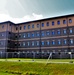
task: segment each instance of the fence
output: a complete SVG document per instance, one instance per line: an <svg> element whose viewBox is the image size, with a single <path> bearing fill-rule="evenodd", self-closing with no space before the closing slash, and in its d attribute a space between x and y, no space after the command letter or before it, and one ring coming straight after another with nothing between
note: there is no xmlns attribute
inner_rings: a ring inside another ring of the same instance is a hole
<svg viewBox="0 0 74 75"><path fill-rule="evenodd" d="M46 58L47 59L50 55L52 53L51 57L49 58L55 58L53 59L57 58L61 58L59 59L66 58L70 58L70 59L74 58L74 53L68 52L64 53L66 52L54 52L56 53L51 52L43 52L45 53L39 52L40 53L32 52L27 53L29 52L0 52L0 58Z"/></svg>

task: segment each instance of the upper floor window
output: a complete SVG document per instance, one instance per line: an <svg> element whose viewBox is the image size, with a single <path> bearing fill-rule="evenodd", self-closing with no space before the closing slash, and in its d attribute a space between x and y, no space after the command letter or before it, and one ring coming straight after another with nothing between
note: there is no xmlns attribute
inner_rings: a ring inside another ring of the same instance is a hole
<svg viewBox="0 0 74 75"><path fill-rule="evenodd" d="M23 27L20 27L20 31L22 28Z"/></svg>
<svg viewBox="0 0 74 75"><path fill-rule="evenodd" d="M69 19L69 23L72 23L72 19Z"/></svg>
<svg viewBox="0 0 74 75"><path fill-rule="evenodd" d="M63 33L66 34L66 29L65 30L64 28Z"/></svg>
<svg viewBox="0 0 74 75"><path fill-rule="evenodd" d="M34 33L32 33L32 37L34 37Z"/></svg>
<svg viewBox="0 0 74 75"><path fill-rule="evenodd" d="M60 30L59 31L58 29L57 34L60 34Z"/></svg>
<svg viewBox="0 0 74 75"><path fill-rule="evenodd" d="M21 38L21 34L19 34L19 38Z"/></svg>
<svg viewBox="0 0 74 75"><path fill-rule="evenodd" d="M52 27L54 24L54 20L52 23Z"/></svg>
<svg viewBox="0 0 74 75"><path fill-rule="evenodd" d="M73 39L70 39L70 43L73 44Z"/></svg>
<svg viewBox="0 0 74 75"><path fill-rule="evenodd" d="M49 22L47 22L46 25L49 26Z"/></svg>
<svg viewBox="0 0 74 75"><path fill-rule="evenodd" d="M28 37L30 37L30 33L28 33Z"/></svg>
<svg viewBox="0 0 74 75"><path fill-rule="evenodd" d="M48 44L46 45L50 45L50 42L48 40L46 43Z"/></svg>
<svg viewBox="0 0 74 75"><path fill-rule="evenodd" d="M57 24L60 25L60 21L57 21Z"/></svg>
<svg viewBox="0 0 74 75"><path fill-rule="evenodd" d="M4 36L4 33L2 33L1 36Z"/></svg>
<svg viewBox="0 0 74 75"><path fill-rule="evenodd" d="M16 30L18 30L18 27L16 27Z"/></svg>
<svg viewBox="0 0 74 75"><path fill-rule="evenodd" d="M27 42L27 45L30 46L30 42Z"/></svg>
<svg viewBox="0 0 74 75"><path fill-rule="evenodd" d="M52 35L56 34L55 33L54 29L53 31L52 29Z"/></svg>
<svg viewBox="0 0 74 75"><path fill-rule="evenodd" d="M28 29L30 29L30 25L28 25Z"/></svg>
<svg viewBox="0 0 74 75"><path fill-rule="evenodd" d="M58 40L58 44L60 45L61 44L61 40Z"/></svg>
<svg viewBox="0 0 74 75"><path fill-rule="evenodd" d="M55 40L53 40L52 43L52 45L55 45Z"/></svg>
<svg viewBox="0 0 74 75"><path fill-rule="evenodd" d="M32 28L34 28L34 24L33 23Z"/></svg>
<svg viewBox="0 0 74 75"><path fill-rule="evenodd" d="M0 45L3 45L3 43L4 42L0 41Z"/></svg>
<svg viewBox="0 0 74 75"><path fill-rule="evenodd" d="M39 41L36 41L36 45L39 46Z"/></svg>
<svg viewBox="0 0 74 75"><path fill-rule="evenodd" d="M41 27L39 26L41 25L37 24L37 28Z"/></svg>
<svg viewBox="0 0 74 75"><path fill-rule="evenodd" d="M42 27L44 27L44 23L42 23Z"/></svg>
<svg viewBox="0 0 74 75"><path fill-rule="evenodd" d="M24 47L26 45L24 41L23 44Z"/></svg>
<svg viewBox="0 0 74 75"><path fill-rule="evenodd" d="M32 42L32 46L34 46L35 45L33 40Z"/></svg>
<svg viewBox="0 0 74 75"><path fill-rule="evenodd" d="M44 41L41 42L42 46L44 45Z"/></svg>
<svg viewBox="0 0 74 75"><path fill-rule="evenodd" d="M21 46L21 43L17 44L20 46Z"/></svg>
<svg viewBox="0 0 74 75"><path fill-rule="evenodd" d="M26 28L26 26L24 26L24 31Z"/></svg>
<svg viewBox="0 0 74 75"><path fill-rule="evenodd" d="M46 31L46 35L50 35L50 32L48 31Z"/></svg>
<svg viewBox="0 0 74 75"><path fill-rule="evenodd" d="M41 35L44 36L44 31L43 32L42 30Z"/></svg>
<svg viewBox="0 0 74 75"><path fill-rule="evenodd" d="M66 24L66 20L63 20L63 24Z"/></svg>
<svg viewBox="0 0 74 75"><path fill-rule="evenodd" d="M2 25L2 30L4 27L4 25Z"/></svg>
<svg viewBox="0 0 74 75"><path fill-rule="evenodd" d="M71 34L73 31L71 27L70 32Z"/></svg>
<svg viewBox="0 0 74 75"><path fill-rule="evenodd" d="M24 39L26 36L25 32L23 35Z"/></svg>
<svg viewBox="0 0 74 75"><path fill-rule="evenodd" d="M67 44L67 40L65 38L64 40L64 44Z"/></svg>
<svg viewBox="0 0 74 75"><path fill-rule="evenodd" d="M39 32L38 33L37 31L36 36L39 37Z"/></svg>

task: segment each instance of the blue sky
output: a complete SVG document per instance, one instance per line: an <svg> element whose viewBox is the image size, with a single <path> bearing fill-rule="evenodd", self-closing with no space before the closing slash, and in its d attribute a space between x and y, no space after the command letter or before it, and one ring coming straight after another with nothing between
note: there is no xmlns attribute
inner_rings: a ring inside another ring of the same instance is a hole
<svg viewBox="0 0 74 75"><path fill-rule="evenodd" d="M14 21L17 22L21 22L31 20L40 19L55 16L65 15L66 13L66 15L69 14L73 14L74 12L74 0L0 0L0 17L4 17L4 16L7 18L4 18L4 21L6 20L10 20L14 22ZM3 19L0 18L0 21L3 21Z"/></svg>

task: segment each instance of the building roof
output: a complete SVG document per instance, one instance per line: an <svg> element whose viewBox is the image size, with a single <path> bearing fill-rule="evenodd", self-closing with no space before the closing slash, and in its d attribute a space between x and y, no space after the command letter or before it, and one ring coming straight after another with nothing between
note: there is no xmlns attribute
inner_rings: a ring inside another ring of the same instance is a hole
<svg viewBox="0 0 74 75"><path fill-rule="evenodd" d="M17 25L24 24L35 22L43 21L48 20L61 18L74 16L74 14L69 14L67 15L59 16L47 18L43 19L30 21L21 23L17 23L19 24Z"/></svg>
<svg viewBox="0 0 74 75"><path fill-rule="evenodd" d="M48 20L61 18L74 16L74 14L69 14L67 15L59 16L47 18L43 19L30 21L21 23L18 23L16 24L10 21L0 22L0 24L10 23L15 25L26 24L34 22L36 22Z"/></svg>

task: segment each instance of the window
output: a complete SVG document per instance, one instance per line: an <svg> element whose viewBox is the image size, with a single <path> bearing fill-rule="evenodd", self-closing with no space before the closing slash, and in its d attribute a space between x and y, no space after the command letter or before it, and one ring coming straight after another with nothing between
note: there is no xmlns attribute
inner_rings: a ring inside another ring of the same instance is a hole
<svg viewBox="0 0 74 75"><path fill-rule="evenodd" d="M32 37L34 37L34 33L32 33Z"/></svg>
<svg viewBox="0 0 74 75"><path fill-rule="evenodd" d="M74 50L72 49L71 50L72 53Z"/></svg>
<svg viewBox="0 0 74 75"><path fill-rule="evenodd" d="M21 38L21 34L19 34L19 38Z"/></svg>
<svg viewBox="0 0 74 75"><path fill-rule="evenodd" d="M69 19L69 23L72 23L72 19Z"/></svg>
<svg viewBox="0 0 74 75"><path fill-rule="evenodd" d="M20 31L22 28L23 27L20 27Z"/></svg>
<svg viewBox="0 0 74 75"><path fill-rule="evenodd" d="M24 26L24 31L26 28L26 26Z"/></svg>
<svg viewBox="0 0 74 75"><path fill-rule="evenodd" d="M23 46L25 46L25 42L23 42Z"/></svg>
<svg viewBox="0 0 74 75"><path fill-rule="evenodd" d="M18 27L16 27L16 30L18 30Z"/></svg>
<svg viewBox="0 0 74 75"><path fill-rule="evenodd" d="M63 24L66 24L66 20L63 20Z"/></svg>
<svg viewBox="0 0 74 75"><path fill-rule="evenodd" d="M4 27L4 25L2 25L2 30Z"/></svg>
<svg viewBox="0 0 74 75"><path fill-rule="evenodd" d="M39 41L38 42L37 40L36 45L39 46Z"/></svg>
<svg viewBox="0 0 74 75"><path fill-rule="evenodd" d="M52 29L52 35L56 34L55 33L54 29L53 31Z"/></svg>
<svg viewBox="0 0 74 75"><path fill-rule="evenodd" d="M46 31L46 35L50 35L50 32L48 31Z"/></svg>
<svg viewBox="0 0 74 75"><path fill-rule="evenodd" d="M30 46L30 42L27 42L27 45Z"/></svg>
<svg viewBox="0 0 74 75"><path fill-rule="evenodd" d="M46 45L50 45L50 42L48 40L46 43L48 44Z"/></svg>
<svg viewBox="0 0 74 75"><path fill-rule="evenodd" d="M32 46L34 46L34 41L32 41Z"/></svg>
<svg viewBox="0 0 74 75"><path fill-rule="evenodd" d="M58 44L60 45L61 44L61 40L58 40Z"/></svg>
<svg viewBox="0 0 74 75"><path fill-rule="evenodd" d="M54 24L54 20L52 23L52 27Z"/></svg>
<svg viewBox="0 0 74 75"><path fill-rule="evenodd" d="M53 45L55 45L55 41L53 39L52 44Z"/></svg>
<svg viewBox="0 0 74 75"><path fill-rule="evenodd" d="M17 44L20 46L21 46L21 43Z"/></svg>
<svg viewBox="0 0 74 75"><path fill-rule="evenodd" d="M63 33L66 34L66 29L65 30L64 28Z"/></svg>
<svg viewBox="0 0 74 75"><path fill-rule="evenodd" d="M26 37L25 32L23 36L25 38Z"/></svg>
<svg viewBox="0 0 74 75"><path fill-rule="evenodd" d="M37 28L41 27L39 26L41 25L37 24Z"/></svg>
<svg viewBox="0 0 74 75"><path fill-rule="evenodd" d="M57 34L60 34L60 30L59 31L58 29Z"/></svg>
<svg viewBox="0 0 74 75"><path fill-rule="evenodd" d="M42 55L43 54L46 52L42 51Z"/></svg>
<svg viewBox="0 0 74 75"><path fill-rule="evenodd" d="M71 28L70 31L71 34L73 32Z"/></svg>
<svg viewBox="0 0 74 75"><path fill-rule="evenodd" d="M55 50L53 50L53 53L55 53Z"/></svg>
<svg viewBox="0 0 74 75"><path fill-rule="evenodd" d="M15 36L16 40L18 37L16 34Z"/></svg>
<svg viewBox="0 0 74 75"><path fill-rule="evenodd" d="M27 53L30 53L28 50Z"/></svg>
<svg viewBox="0 0 74 75"><path fill-rule="evenodd" d="M2 36L4 36L3 32L1 35Z"/></svg>
<svg viewBox="0 0 74 75"><path fill-rule="evenodd" d="M44 36L44 31L43 32L42 30L41 35Z"/></svg>
<svg viewBox="0 0 74 75"><path fill-rule="evenodd" d="M73 44L73 39L70 39L70 43Z"/></svg>
<svg viewBox="0 0 74 75"><path fill-rule="evenodd" d="M57 21L57 24L60 25L60 21Z"/></svg>
<svg viewBox="0 0 74 75"><path fill-rule="evenodd" d="M39 51L35 52L38 54L39 54Z"/></svg>
<svg viewBox="0 0 74 75"><path fill-rule="evenodd" d="M32 28L34 28L34 24L33 23Z"/></svg>
<svg viewBox="0 0 74 75"><path fill-rule="evenodd" d="M65 50L65 53L67 53L67 50Z"/></svg>
<svg viewBox="0 0 74 75"><path fill-rule="evenodd" d="M67 40L65 38L64 40L64 44L67 44Z"/></svg>
<svg viewBox="0 0 74 75"><path fill-rule="evenodd" d="M38 33L37 31L36 36L39 37L39 32Z"/></svg>
<svg viewBox="0 0 74 75"><path fill-rule="evenodd" d="M30 25L28 25L28 29L30 29Z"/></svg>
<svg viewBox="0 0 74 75"><path fill-rule="evenodd" d="M30 33L28 33L28 37L30 37Z"/></svg>
<svg viewBox="0 0 74 75"><path fill-rule="evenodd" d="M44 41L41 42L42 46L44 45Z"/></svg>
<svg viewBox="0 0 74 75"><path fill-rule="evenodd" d="M49 22L47 22L46 25L49 26Z"/></svg>
<svg viewBox="0 0 74 75"><path fill-rule="evenodd" d="M0 41L0 45L3 45L3 43L4 42Z"/></svg>
<svg viewBox="0 0 74 75"><path fill-rule="evenodd" d="M17 43L15 43L15 46L17 46Z"/></svg>
<svg viewBox="0 0 74 75"><path fill-rule="evenodd" d="M42 23L42 27L44 27L44 23Z"/></svg>

